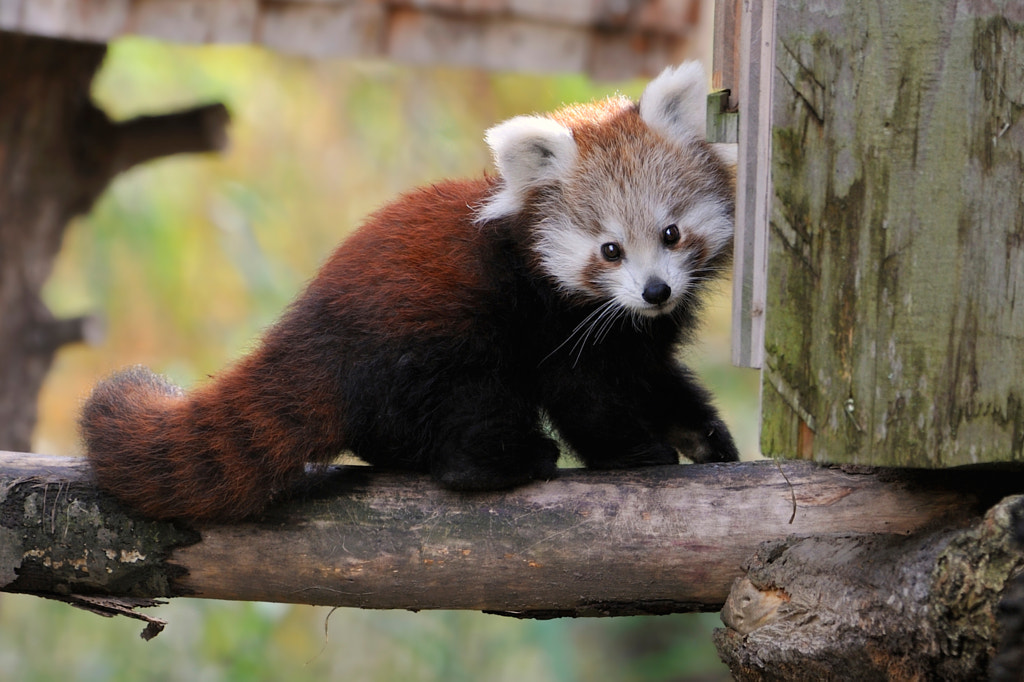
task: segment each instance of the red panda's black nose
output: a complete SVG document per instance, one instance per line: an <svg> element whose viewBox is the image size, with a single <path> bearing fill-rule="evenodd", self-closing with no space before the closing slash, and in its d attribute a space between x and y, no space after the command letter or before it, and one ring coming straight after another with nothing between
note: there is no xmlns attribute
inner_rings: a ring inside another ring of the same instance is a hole
<svg viewBox="0 0 1024 682"><path fill-rule="evenodd" d="M665 282L659 278L651 278L646 284L642 293L642 298L647 302L654 305L658 305L668 300L671 294L671 287Z"/></svg>

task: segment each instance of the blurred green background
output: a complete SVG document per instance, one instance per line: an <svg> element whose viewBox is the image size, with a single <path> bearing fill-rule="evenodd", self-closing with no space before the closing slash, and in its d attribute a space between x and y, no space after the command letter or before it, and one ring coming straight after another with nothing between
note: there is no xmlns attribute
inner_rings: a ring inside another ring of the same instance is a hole
<svg viewBox="0 0 1024 682"><path fill-rule="evenodd" d="M45 387L34 450L60 454L80 453L74 423L80 402L97 379L126 364L144 363L187 387L239 356L287 304L337 242L366 215L403 190L449 176L477 175L490 166L482 132L501 119L620 92L637 97L644 83L595 83L579 76L539 77L364 62L295 60L251 47L185 47L129 38L112 44L93 96L116 119L220 100L232 109L231 148L223 155L183 156L150 163L121 176L87 216L72 226L45 296L58 315L99 313L106 319L107 335L100 346L63 349ZM137 637L142 624L124 619L109 620L30 597L2 594L0 598L0 680L297 680L339 677L356 680L727 680L709 639L717 614L594 620L517 621L475 613L377 612L280 605L179 600L149 612L170 622L165 632L148 644ZM687 351L687 359L711 387L746 459L756 456L757 373L729 366L729 284L724 281L710 305L700 343Z"/></svg>

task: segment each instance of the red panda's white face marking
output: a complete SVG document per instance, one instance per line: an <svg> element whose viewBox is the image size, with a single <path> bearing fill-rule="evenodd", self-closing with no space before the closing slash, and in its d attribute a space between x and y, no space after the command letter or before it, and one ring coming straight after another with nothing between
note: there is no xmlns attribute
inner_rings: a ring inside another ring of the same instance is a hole
<svg viewBox="0 0 1024 682"><path fill-rule="evenodd" d="M490 130L487 135L503 182L477 213L481 222L513 215L528 208L541 217L533 229L533 249L540 268L569 296L594 301L622 313L650 317L671 313L702 280L709 278L731 243L733 228L733 192L720 152L704 142L706 80L699 64L690 63L665 71L647 86L638 106L623 98L567 109L547 117L517 117Z"/></svg>
<svg viewBox="0 0 1024 682"><path fill-rule="evenodd" d="M728 248L732 235L731 207L714 196L696 195L685 205L671 206L657 190L657 182L651 191L641 191L632 206L618 205L614 196L605 201L595 194L576 208L543 220L538 227L536 249L541 268L568 294L596 300L614 300L618 307L641 316L653 317L671 312L693 289L695 284L711 276L715 258Z"/></svg>

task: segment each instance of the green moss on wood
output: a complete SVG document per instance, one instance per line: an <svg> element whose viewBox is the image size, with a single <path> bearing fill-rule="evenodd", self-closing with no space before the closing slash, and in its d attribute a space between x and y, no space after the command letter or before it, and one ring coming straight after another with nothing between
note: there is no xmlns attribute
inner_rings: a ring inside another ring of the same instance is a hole
<svg viewBox="0 0 1024 682"><path fill-rule="evenodd" d="M941 1L870 4L830 0L810 6L799 0L779 0L772 169L775 198L769 242L766 344L765 396L763 449L771 455L806 455L820 461L934 467L1024 459L1024 250L1024 121L1024 25L999 14L998 4L949 13ZM794 450L792 434L813 423L812 433Z"/></svg>

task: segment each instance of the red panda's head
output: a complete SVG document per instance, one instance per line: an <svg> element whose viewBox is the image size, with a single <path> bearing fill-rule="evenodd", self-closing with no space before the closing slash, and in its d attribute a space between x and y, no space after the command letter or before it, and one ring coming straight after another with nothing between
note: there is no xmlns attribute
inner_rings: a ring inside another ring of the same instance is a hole
<svg viewBox="0 0 1024 682"><path fill-rule="evenodd" d="M538 266L566 294L640 316L653 317L672 312L708 278L722 268L731 250L734 218L734 190L730 165L734 163L728 150L705 142L706 78L699 62L690 62L661 72L646 88L638 104L622 97L571 107L546 116L519 116L490 129L485 137L493 152L500 179L495 190L478 209L478 221L485 222L527 212L539 217L532 229L532 246Z"/></svg>

